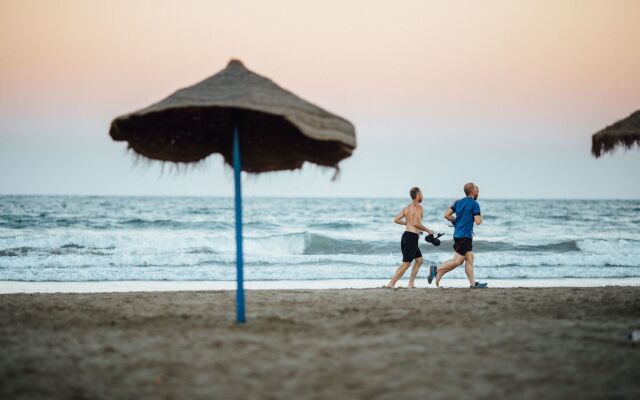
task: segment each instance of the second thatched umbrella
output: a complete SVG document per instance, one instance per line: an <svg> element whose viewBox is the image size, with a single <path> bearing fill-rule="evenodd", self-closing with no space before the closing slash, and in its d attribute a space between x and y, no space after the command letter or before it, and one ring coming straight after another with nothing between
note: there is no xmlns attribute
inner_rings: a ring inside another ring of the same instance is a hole
<svg viewBox="0 0 640 400"><path fill-rule="evenodd" d="M596 158L605 153L613 151L616 146L624 146L629 149L635 144L640 145L640 110L638 110L630 115L630 116L611 125L592 135L592 147L591 152Z"/></svg>
<svg viewBox="0 0 640 400"><path fill-rule="evenodd" d="M194 85L177 91L163 100L141 110L118 117L111 122L110 135L115 141L128 141L128 147L138 154L153 160L190 163L202 160L212 153L220 153L226 162L234 167L236 222L237 274L237 322L245 322L243 278L241 170L255 173L300 168L305 161L336 168L341 160L350 156L356 145L354 126L346 120L305 101L266 78L250 71L238 60L232 60L224 70Z"/></svg>

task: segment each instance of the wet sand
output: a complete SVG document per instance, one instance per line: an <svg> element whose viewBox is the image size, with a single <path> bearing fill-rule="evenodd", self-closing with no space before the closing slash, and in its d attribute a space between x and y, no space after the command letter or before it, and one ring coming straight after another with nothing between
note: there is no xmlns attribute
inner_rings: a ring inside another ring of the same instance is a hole
<svg viewBox="0 0 640 400"><path fill-rule="evenodd" d="M378 399L499 398L537 399L546 398L640 398L640 343L632 343L625 337L632 329L640 329L640 287L605 287L597 288L544 288L408 290L360 289L268 291L247 292L247 325L234 325L234 292L171 292L75 294L0 294L0 399L24 398L94 399L133 398L271 399L356 398Z"/></svg>

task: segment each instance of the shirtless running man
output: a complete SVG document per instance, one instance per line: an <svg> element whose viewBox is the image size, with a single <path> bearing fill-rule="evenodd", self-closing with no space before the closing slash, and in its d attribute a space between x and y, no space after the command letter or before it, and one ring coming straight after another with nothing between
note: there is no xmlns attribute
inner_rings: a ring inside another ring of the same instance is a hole
<svg viewBox="0 0 640 400"><path fill-rule="evenodd" d="M406 225L406 229L402 236L401 243L401 248L403 256L403 261L397 269L389 284L385 287L393 288L397 282L404 274L409 267L412 261L415 261L410 277L408 288L415 288L414 282L420 267L423 262L423 258L418 246L419 238L419 232L424 231L432 235L434 232L422 224L424 210L420 203L424 200L422 193L418 187L413 187L410 191L412 202L399 213L395 217L394 222L401 225Z"/></svg>

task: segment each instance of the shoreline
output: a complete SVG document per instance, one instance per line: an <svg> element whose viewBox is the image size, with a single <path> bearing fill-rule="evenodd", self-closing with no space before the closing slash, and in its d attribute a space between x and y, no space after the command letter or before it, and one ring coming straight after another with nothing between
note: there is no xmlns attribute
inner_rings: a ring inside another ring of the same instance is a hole
<svg viewBox="0 0 640 400"><path fill-rule="evenodd" d="M165 292L188 291L230 291L236 289L236 281L108 281L76 282L36 282L14 281L0 281L0 294L37 293L109 293L132 292ZM290 280L268 281L245 281L244 286L246 290L320 290L343 289L366 289L379 288L387 283L386 279L337 279L333 280ZM544 279L494 279L488 280L489 288L547 288L570 287L580 288L593 287L622 286L640 286L640 277L628 278L570 278ZM444 288L467 288L467 279L444 279L442 283ZM423 281L417 280L418 289L436 289L435 285L428 285ZM407 285L407 278L398 282L397 288L400 290Z"/></svg>

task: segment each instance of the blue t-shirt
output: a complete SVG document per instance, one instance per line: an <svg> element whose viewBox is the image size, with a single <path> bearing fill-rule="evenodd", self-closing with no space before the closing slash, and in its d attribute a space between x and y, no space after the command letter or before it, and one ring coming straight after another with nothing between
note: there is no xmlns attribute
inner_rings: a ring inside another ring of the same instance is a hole
<svg viewBox="0 0 640 400"><path fill-rule="evenodd" d="M456 220L454 234L454 238L472 238L473 234L474 218L477 215L481 215L479 203L471 197L465 197L454 202L450 207L456 215Z"/></svg>

